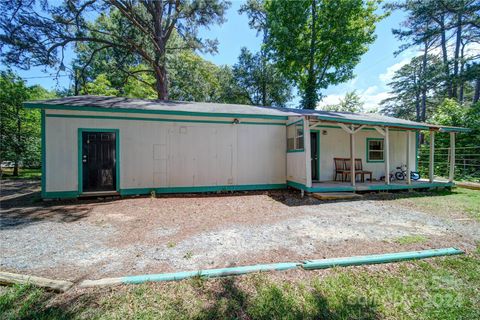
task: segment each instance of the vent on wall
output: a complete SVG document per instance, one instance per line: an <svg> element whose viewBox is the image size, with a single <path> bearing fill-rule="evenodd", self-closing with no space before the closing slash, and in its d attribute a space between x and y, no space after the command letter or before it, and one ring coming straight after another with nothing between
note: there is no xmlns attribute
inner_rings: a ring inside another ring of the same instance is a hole
<svg viewBox="0 0 480 320"><path fill-rule="evenodd" d="M327 130L322 130L322 135L327 135L328 134Z"/></svg>

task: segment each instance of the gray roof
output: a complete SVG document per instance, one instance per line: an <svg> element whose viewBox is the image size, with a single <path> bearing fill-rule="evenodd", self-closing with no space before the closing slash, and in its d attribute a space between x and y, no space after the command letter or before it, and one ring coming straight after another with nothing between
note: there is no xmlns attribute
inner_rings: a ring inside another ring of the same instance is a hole
<svg viewBox="0 0 480 320"><path fill-rule="evenodd" d="M247 116L252 117L267 117L308 116L317 117L319 120L361 124L396 126L401 127L423 129L433 128L434 129L442 129L445 131L461 131L466 130L461 128L445 127L401 119L370 113L357 113L285 108L277 108L247 105L197 102L169 101L100 96L85 95L83 96L73 96L55 99L26 102L26 107L32 107L58 109L93 110L104 111L151 113L175 113L206 116L207 114L237 117Z"/></svg>

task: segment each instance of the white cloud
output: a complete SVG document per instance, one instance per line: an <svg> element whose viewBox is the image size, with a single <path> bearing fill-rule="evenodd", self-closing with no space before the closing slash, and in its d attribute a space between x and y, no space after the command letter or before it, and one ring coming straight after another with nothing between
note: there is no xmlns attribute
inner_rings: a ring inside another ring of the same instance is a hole
<svg viewBox="0 0 480 320"><path fill-rule="evenodd" d="M408 57L401 60L401 61L389 66L385 72L379 75L379 79L386 85L387 84L392 80L395 73L397 71L410 62L411 58L412 57Z"/></svg>
<svg viewBox="0 0 480 320"><path fill-rule="evenodd" d="M381 101L391 96L390 95L387 90L380 90L378 86L371 86L364 90L357 90L357 94L361 97L361 99L364 103L364 110L368 112L372 110L378 109ZM320 109L327 105L331 105L338 104L340 100L344 97L344 94L332 94L325 96L319 104Z"/></svg>

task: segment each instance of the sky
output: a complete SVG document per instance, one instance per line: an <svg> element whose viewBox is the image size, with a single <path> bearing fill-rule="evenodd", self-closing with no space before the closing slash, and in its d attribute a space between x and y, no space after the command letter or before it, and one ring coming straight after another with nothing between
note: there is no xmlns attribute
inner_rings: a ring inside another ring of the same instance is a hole
<svg viewBox="0 0 480 320"><path fill-rule="evenodd" d="M393 73L410 60L416 53L410 50L395 57L394 52L398 49L401 43L393 36L391 30L398 27L405 18L405 13L396 11L377 24L376 31L377 38L374 43L370 45L367 53L363 55L361 61L355 68L355 78L345 83L330 87L322 92L323 98L319 106L336 103L349 91L356 90L364 103L364 108L368 111L377 109L380 101L388 97L389 88L387 84L391 80ZM218 65L226 64L231 65L236 63L242 47L246 47L252 51L260 50L261 38L257 36L256 31L249 28L247 16L238 14L239 8L243 1L233 0L232 5L228 11L226 17L227 21L220 26L216 25L212 26L208 29L201 30L200 37L205 38L216 38L219 42L218 51L215 55L207 54L200 54L206 59ZM60 78L54 79L57 70L42 70L42 68L34 68L26 71L19 71L19 75L25 78L29 85L39 84L49 89L68 87L70 82L66 72L60 72ZM297 94L294 99L290 102L289 107L298 107L300 99ZM72 51L66 53L67 58L65 65L72 57Z"/></svg>

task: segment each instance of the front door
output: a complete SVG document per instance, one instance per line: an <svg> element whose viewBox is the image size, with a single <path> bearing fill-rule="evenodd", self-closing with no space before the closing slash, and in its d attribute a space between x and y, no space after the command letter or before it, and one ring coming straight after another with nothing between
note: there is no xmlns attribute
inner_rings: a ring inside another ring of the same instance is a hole
<svg viewBox="0 0 480 320"><path fill-rule="evenodd" d="M116 132L87 132L82 132L82 171L83 175L82 179L83 192L101 191L107 191L116 190Z"/></svg>
<svg viewBox="0 0 480 320"><path fill-rule="evenodd" d="M318 169L319 161L318 138L319 140L318 132L312 132L310 133L311 155L311 165L312 181L318 181L319 179L319 174Z"/></svg>

